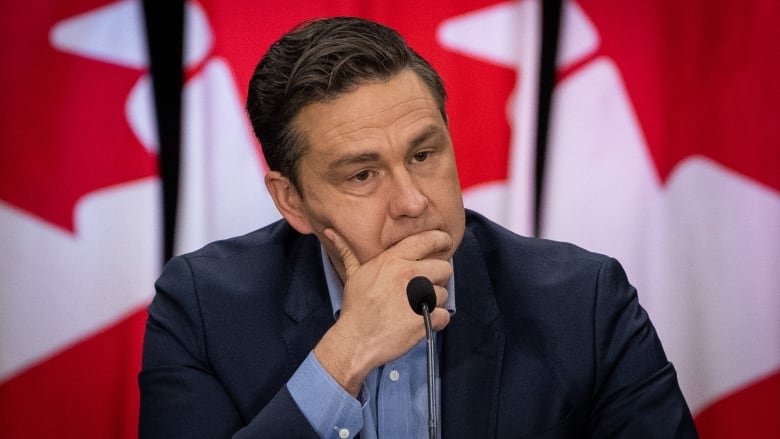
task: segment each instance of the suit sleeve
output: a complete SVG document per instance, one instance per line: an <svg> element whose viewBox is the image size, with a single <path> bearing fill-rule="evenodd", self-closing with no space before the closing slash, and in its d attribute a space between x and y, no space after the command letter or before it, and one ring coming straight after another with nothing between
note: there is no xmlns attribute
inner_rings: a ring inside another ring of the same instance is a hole
<svg viewBox="0 0 780 439"><path fill-rule="evenodd" d="M185 259L175 257L167 266L156 285L157 294L150 306L144 342L142 370L139 376L141 399L139 430L139 438L171 438L176 437L199 438L275 438L279 437L300 438L313 438L318 437L296 405L286 386L282 386L269 402L257 413L248 418L242 415L210 365L203 333L202 320L191 271Z"/></svg>
<svg viewBox="0 0 780 439"><path fill-rule="evenodd" d="M596 371L595 398L589 425L590 437L633 438L696 438L697 436L690 412L680 390L675 370L666 357L659 339L646 313L639 304L636 290L630 285L622 268L615 259L607 259L601 267L597 284L594 318Z"/></svg>

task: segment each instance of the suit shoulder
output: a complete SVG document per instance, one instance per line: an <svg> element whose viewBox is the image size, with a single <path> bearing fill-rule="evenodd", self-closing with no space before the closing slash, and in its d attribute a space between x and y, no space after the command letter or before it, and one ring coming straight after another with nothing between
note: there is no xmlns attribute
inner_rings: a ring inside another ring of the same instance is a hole
<svg viewBox="0 0 780 439"><path fill-rule="evenodd" d="M175 257L189 260L206 259L218 260L236 258L248 252L253 253L269 254L278 253L278 257L283 257L285 252L295 248L299 243L303 243L317 239L310 236L302 235L297 232L284 220L280 220L243 235L215 241L207 244L200 249Z"/></svg>
<svg viewBox="0 0 780 439"><path fill-rule="evenodd" d="M158 281L158 285L164 285L171 282L179 283L189 279L201 286L200 291L220 291L227 288L236 289L242 286L251 291L261 287L280 288L279 282L285 283L292 266L296 267L301 260L310 261L313 266L320 258L318 240L312 235L301 235L283 220L281 220L244 235L210 243L196 251L174 257L167 262Z"/></svg>
<svg viewBox="0 0 780 439"><path fill-rule="evenodd" d="M579 265L600 266L609 258L605 255L589 251L574 244L546 239L528 237L517 234L475 212L467 211L467 231L474 239L488 263L488 267L503 267L508 264L517 267L521 266L532 271L551 268L557 266L572 268L572 264Z"/></svg>
<svg viewBox="0 0 780 439"><path fill-rule="evenodd" d="M607 280L628 287L629 283L619 262L608 256L592 252L570 243L520 236L488 220L480 215L470 214L467 221L468 225L460 258L460 263L456 268L456 278L463 270L471 276L475 275L473 270L486 273L486 280L503 312L517 316L538 313L542 315L575 313L586 314L583 310L593 309L601 287Z"/></svg>

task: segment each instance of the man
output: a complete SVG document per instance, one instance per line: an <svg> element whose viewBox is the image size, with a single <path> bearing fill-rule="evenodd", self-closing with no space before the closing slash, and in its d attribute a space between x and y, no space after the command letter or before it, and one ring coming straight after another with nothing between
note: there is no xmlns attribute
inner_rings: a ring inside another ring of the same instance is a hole
<svg viewBox="0 0 780 439"><path fill-rule="evenodd" d="M281 38L261 60L250 83L247 109L270 168L265 183L284 220L242 237L212 244L200 251L170 260L156 285L157 293L149 311L141 375L141 437L154 437L428 437L423 320L411 310L404 289L411 278L424 275L434 283L437 305L430 316L439 341L437 381L441 438L528 437L560 438L603 437L646 438L696 437L695 429L672 368L636 295L616 261L569 245L520 237L463 208L445 110L445 91L438 74L389 27L351 17L306 22Z"/></svg>

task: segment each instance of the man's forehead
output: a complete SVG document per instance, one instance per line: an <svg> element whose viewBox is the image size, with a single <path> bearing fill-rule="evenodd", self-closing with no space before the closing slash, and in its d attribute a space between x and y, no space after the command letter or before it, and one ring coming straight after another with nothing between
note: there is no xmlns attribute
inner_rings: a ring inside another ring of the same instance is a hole
<svg viewBox="0 0 780 439"><path fill-rule="evenodd" d="M340 116L350 110L355 114L350 114L351 118L356 118L364 114L369 114L376 104L386 101L388 103L401 100L419 99L421 105L429 100L438 111L438 105L428 87L418 74L407 69L387 79L372 79L359 84L344 92L332 97L307 104L300 109L298 116L303 116L307 113L315 113L319 111L325 111L334 116ZM331 113L332 109L341 109L339 113Z"/></svg>
<svg viewBox="0 0 780 439"><path fill-rule="evenodd" d="M363 144L383 140L390 135L395 142L414 143L437 134L442 135L447 134L447 127L435 101L425 85L415 74L400 74L388 81L365 84L348 93L329 101L310 104L302 108L294 121L296 129L304 136L309 147L316 149L339 149L343 146L359 147Z"/></svg>

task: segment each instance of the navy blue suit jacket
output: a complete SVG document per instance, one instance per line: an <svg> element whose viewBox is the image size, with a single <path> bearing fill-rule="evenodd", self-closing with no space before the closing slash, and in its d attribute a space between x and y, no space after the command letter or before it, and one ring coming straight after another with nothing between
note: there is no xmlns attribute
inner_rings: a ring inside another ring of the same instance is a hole
<svg viewBox="0 0 780 439"><path fill-rule="evenodd" d="M441 337L442 438L696 438L692 419L678 386L675 371L666 358L658 337L618 262L567 244L520 237L468 211L466 233L454 259L457 311ZM214 243L194 253L170 260L156 285L157 293L149 310L140 383L141 396L140 437L170 438L268 437L273 438L317 437L284 385L329 327L334 324L317 238L298 234L283 220L242 237Z"/></svg>

